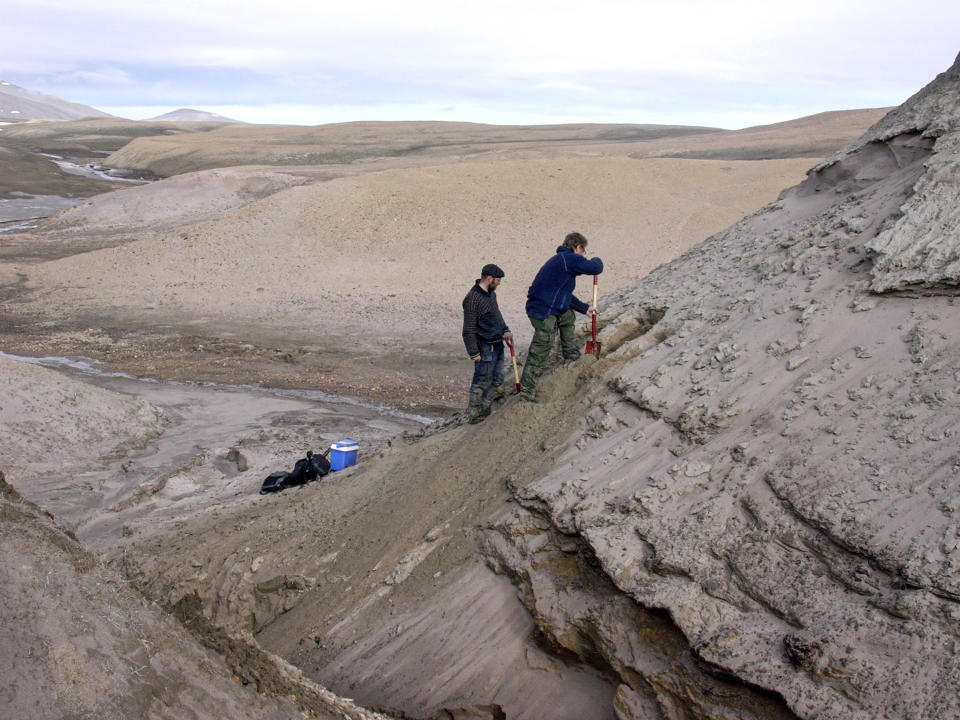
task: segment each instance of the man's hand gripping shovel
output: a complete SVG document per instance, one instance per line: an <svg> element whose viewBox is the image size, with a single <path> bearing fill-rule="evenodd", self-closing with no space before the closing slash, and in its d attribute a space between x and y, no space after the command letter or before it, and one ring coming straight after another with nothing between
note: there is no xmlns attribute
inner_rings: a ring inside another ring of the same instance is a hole
<svg viewBox="0 0 960 720"><path fill-rule="evenodd" d="M521 390L520 379L516 357L512 337L508 338L503 338L509 349L512 362L515 379L516 392L519 394Z"/></svg>
<svg viewBox="0 0 960 720"><path fill-rule="evenodd" d="M593 275L593 310L591 318L591 340L588 340L585 347L585 354L594 354L596 358L600 358L601 348L601 343L597 341L596 330L597 289L597 276Z"/></svg>

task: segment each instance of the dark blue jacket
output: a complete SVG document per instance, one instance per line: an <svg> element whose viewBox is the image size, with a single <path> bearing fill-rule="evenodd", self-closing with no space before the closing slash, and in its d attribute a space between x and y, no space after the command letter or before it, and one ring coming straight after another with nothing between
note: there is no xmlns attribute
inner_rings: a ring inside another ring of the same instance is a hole
<svg viewBox="0 0 960 720"><path fill-rule="evenodd" d="M600 258L589 259L564 246L560 246L554 255L541 267L528 291L526 310L528 316L540 320L546 319L550 315L561 315L571 308L580 313L586 313L590 306L573 296L577 275L596 275L603 272L603 264Z"/></svg>

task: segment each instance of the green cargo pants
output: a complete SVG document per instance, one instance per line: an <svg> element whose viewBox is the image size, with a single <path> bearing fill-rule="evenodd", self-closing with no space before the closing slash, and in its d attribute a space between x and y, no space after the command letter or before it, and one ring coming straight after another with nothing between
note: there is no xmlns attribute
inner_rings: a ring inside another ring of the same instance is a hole
<svg viewBox="0 0 960 720"><path fill-rule="evenodd" d="M543 320L529 317L534 329L534 333L520 380L522 397L529 400L536 400L537 395L536 388L553 346L554 335L559 330L560 342L564 362L573 362L581 356L575 335L575 313L569 309L560 316L552 315Z"/></svg>

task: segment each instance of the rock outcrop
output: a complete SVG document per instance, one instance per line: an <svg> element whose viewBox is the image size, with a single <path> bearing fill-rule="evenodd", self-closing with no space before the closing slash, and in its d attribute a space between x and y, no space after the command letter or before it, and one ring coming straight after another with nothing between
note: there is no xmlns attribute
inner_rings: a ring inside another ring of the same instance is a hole
<svg viewBox="0 0 960 720"><path fill-rule="evenodd" d="M960 463L955 434L960 418L960 317L957 312L958 253L957 150L960 139L960 57L952 68L774 203L607 300L601 339L611 351L607 387L549 474L518 491L519 507L489 529L486 542L490 565L513 578L542 632L557 647L615 672L621 682L615 708L619 717L931 718L960 716L958 643L960 612ZM703 680L707 676L756 690L751 699ZM682 638L691 656L667 651Z"/></svg>
<svg viewBox="0 0 960 720"><path fill-rule="evenodd" d="M872 270L871 289L877 292L907 290L955 292L960 280L960 149L960 69L956 64L874 126L860 139L839 155L817 167L818 172L871 145L891 147L892 162L903 161L895 146L904 141L929 148L932 152L923 175L897 217L890 218L888 225L866 246L876 256Z"/></svg>

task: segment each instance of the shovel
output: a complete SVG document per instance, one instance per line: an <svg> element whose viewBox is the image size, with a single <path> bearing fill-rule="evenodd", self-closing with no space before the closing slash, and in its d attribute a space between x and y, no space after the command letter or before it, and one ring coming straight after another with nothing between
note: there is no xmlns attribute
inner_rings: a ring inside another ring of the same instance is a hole
<svg viewBox="0 0 960 720"><path fill-rule="evenodd" d="M597 359L600 357L601 345L597 340L596 331L596 314L594 313L591 317L592 324L591 339L587 341L584 353L588 355L593 353ZM597 276L593 275L593 308L597 309Z"/></svg>
<svg viewBox="0 0 960 720"><path fill-rule="evenodd" d="M519 394L521 388L517 362L514 349L514 345L512 339L503 338L509 348L515 377L516 391Z"/></svg>

